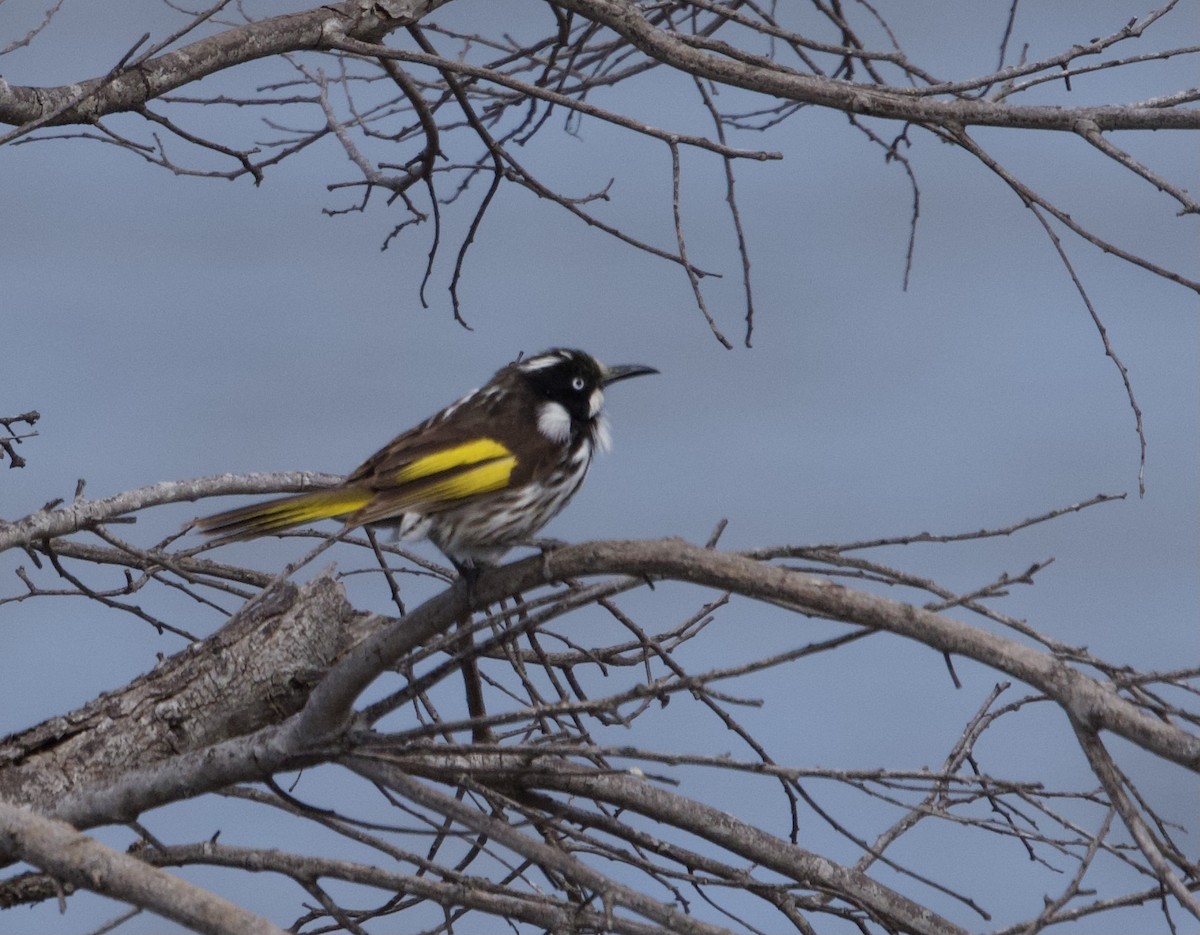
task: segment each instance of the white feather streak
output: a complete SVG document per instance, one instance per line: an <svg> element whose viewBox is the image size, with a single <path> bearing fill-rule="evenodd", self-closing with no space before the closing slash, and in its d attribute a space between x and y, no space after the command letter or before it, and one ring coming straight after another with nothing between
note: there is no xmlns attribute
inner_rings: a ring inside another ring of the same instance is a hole
<svg viewBox="0 0 1200 935"><path fill-rule="evenodd" d="M595 417L592 422L592 435L595 449L602 453L609 451L612 445L612 439L609 424L607 418L601 414Z"/></svg>

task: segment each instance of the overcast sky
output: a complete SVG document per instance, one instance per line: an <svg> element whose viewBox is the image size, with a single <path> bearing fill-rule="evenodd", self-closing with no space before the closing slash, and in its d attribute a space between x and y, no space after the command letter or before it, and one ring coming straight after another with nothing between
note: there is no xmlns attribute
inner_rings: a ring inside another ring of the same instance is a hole
<svg viewBox="0 0 1200 935"><path fill-rule="evenodd" d="M921 183L921 211L910 288L901 289L912 199L905 176L838 115L809 112L795 119L770 140L736 142L786 151L785 161L741 165L738 189L752 252L757 313L752 350L742 346L739 268L723 209L720 165L694 153L685 158L684 210L693 260L726 276L706 284L711 310L736 347L726 351L710 336L679 270L610 241L524 191L502 191L469 257L462 291L469 332L452 321L443 261L421 307L416 293L430 234L420 228L379 250L398 215L383 208L331 219L320 209L348 204L323 186L353 175L334 146L319 147L271 172L263 185L178 178L111 147L77 140L7 147L0 151L0 262L4 267L0 415L39 409L38 437L21 447L29 466L0 473L0 516L14 520L56 497L70 498L81 476L92 498L167 479L249 470L347 471L391 437L484 380L517 354L559 345L582 347L609 363L650 363L662 375L619 385L608 394L615 446L548 534L570 540L678 535L702 542L723 516L730 548L997 527L1104 492L1130 496L997 542L891 550L875 557L965 591L1053 556L1034 589L1020 589L998 606L1046 634L1141 669L1194 665L1200 645L1200 335L1196 296L1068 238L1067 249L1127 368L1146 421L1146 497L1137 497L1138 443L1123 386L1069 277L1030 211L969 157L916 131L910 153ZM964 689L954 691L936 654L887 638L754 686L770 703L754 723L778 759L805 766L936 766L996 677L964 665ZM0 734L24 727L120 686L181 646L128 618L102 615L76 599L0 606L6 676L0 680ZM1105 235L1196 276L1196 218L1179 218L1166 198L1099 161L1080 140L980 131L978 138L1045 194ZM529 154L578 194L614 183L605 216L670 249L670 163L666 151L585 121L577 138L551 128ZM0 62L9 82L55 84L101 73L148 28L164 32L162 12L130 0L121 6L69 3L46 36ZM894 22L916 60L932 55L949 78L980 73L993 64L999 20L944 42L964 21ZM813 638L773 610L742 605L720 617L709 635L710 664ZM1067 728L1048 716L1046 738L995 738L991 767L1079 778L1079 758L1051 766ZM1121 139L1158 171L1198 191L1194 143L1164 133ZM1087 4L1088 26L1057 22L1038 34L1031 57L1118 27L1138 6ZM112 910L75 896L64 920L52 906L0 920L0 931L82 931ZM1172 770L1143 778L1169 818L1194 819L1197 791ZM1095 96L1134 100L1164 90L1153 68L1097 82ZM228 500L162 512L120 531L142 543ZM713 721L682 709L662 717L711 740L713 753L733 744ZM667 88L624 103L666 124L679 104ZM239 553L272 570L296 555L294 543L260 542ZM22 589L12 570L26 556L0 557L0 594ZM0 46L18 33L4 19L37 9L9 3L0 16ZM967 876L956 881L987 898L987 881ZM217 821L197 807L196 835ZM149 918L126 931L162 930ZM654 613L652 597L630 605Z"/></svg>

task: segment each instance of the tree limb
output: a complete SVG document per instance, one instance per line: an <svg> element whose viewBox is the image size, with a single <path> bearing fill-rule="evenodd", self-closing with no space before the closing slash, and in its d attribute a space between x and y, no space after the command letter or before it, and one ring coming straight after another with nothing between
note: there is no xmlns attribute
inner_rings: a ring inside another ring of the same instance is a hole
<svg viewBox="0 0 1200 935"><path fill-rule="evenodd" d="M62 822L49 819L0 799L0 850L42 869L64 884L109 896L152 911L191 929L209 935L286 935L284 930L217 895L103 845Z"/></svg>

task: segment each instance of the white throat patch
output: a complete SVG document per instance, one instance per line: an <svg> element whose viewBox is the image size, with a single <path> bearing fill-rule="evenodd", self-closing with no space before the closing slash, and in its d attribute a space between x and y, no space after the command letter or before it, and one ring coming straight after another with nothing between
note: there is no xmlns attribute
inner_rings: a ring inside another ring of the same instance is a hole
<svg viewBox="0 0 1200 935"><path fill-rule="evenodd" d="M592 420L592 433L593 443L596 450L602 453L609 451L612 443L609 425L607 418L601 414Z"/></svg>
<svg viewBox="0 0 1200 935"><path fill-rule="evenodd" d="M552 442L565 443L570 440L571 432L571 417L567 410L560 404L556 402L545 402L539 408L537 425L540 432Z"/></svg>
<svg viewBox="0 0 1200 935"><path fill-rule="evenodd" d="M604 395L601 389L597 388L591 394L589 398L589 417L594 418L600 414L604 401Z"/></svg>

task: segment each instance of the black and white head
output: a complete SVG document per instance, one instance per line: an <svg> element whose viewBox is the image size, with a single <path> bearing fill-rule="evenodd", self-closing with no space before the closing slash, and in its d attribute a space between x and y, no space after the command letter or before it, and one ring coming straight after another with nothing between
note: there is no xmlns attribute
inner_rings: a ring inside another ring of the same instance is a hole
<svg viewBox="0 0 1200 935"><path fill-rule="evenodd" d="M656 369L642 365L625 365L605 366L590 355L580 350L558 348L550 350L517 363L514 368L525 380L537 399L537 428L546 438L559 443L570 443L580 438L586 439L596 448L603 451L609 446L610 436L603 410L605 388L613 383L636 376L657 373Z"/></svg>

